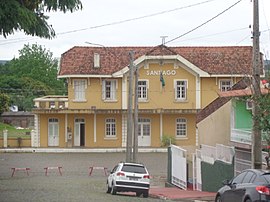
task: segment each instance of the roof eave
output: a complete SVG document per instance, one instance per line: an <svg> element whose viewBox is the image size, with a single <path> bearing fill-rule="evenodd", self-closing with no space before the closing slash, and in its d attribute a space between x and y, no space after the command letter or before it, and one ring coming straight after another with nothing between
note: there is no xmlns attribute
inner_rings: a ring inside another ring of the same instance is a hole
<svg viewBox="0 0 270 202"><path fill-rule="evenodd" d="M92 74L94 75L88 74L81 74L79 75L75 74L71 74L69 75L58 75L57 78L111 78L114 76L110 75L100 75Z"/></svg>

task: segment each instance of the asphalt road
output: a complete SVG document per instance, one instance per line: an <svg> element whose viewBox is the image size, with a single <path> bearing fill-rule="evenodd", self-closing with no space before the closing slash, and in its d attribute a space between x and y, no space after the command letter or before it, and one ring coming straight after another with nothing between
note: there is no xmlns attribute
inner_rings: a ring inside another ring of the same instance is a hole
<svg viewBox="0 0 270 202"><path fill-rule="evenodd" d="M59 202L64 201L78 201L82 202L87 201L102 201L106 202L113 201L162 201L161 199L141 198L124 194L119 194L115 196L106 193L106 178L102 170L94 170L91 176L89 176L89 166L102 167L106 167L111 170L118 162L125 160L125 153L38 153L0 153L0 202L7 202L27 201L31 202L48 201L50 202L55 201ZM147 167L152 177L151 184L152 187L156 186L159 187L165 185L167 170L167 153L138 153L139 162L144 163ZM23 171L16 171L13 177L11 177L12 172L11 167L21 168L26 167L30 168L29 176ZM45 167L57 167L62 166L62 177L57 170L49 170L48 175L45 177Z"/></svg>

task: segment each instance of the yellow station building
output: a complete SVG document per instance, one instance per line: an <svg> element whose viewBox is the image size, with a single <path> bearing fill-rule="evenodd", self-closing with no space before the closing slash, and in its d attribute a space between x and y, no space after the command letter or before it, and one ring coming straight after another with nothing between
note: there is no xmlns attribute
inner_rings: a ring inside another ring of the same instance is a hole
<svg viewBox="0 0 270 202"><path fill-rule="evenodd" d="M58 78L66 79L68 86L68 96L48 96L35 99L35 107L33 111L35 115L35 135L33 140L35 147L52 147L63 148L70 147L93 148L121 148L126 147L127 133L127 112L128 106L130 51L134 51L134 65L138 70L138 146L155 148L162 146L162 136L173 137L177 145L192 149L198 147L198 132L196 128L196 114L202 109L218 97L218 92L227 90L244 76L251 75L252 67L252 47L231 46L227 47L169 47L162 45L155 47L74 47L62 54Z"/></svg>

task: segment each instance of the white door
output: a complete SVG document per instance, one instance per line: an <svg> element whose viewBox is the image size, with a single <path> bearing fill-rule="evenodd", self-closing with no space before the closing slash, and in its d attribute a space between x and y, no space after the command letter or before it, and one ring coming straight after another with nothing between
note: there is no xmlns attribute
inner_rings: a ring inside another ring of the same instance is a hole
<svg viewBox="0 0 270 202"><path fill-rule="evenodd" d="M49 119L48 128L48 146L59 146L59 126L58 119L52 118Z"/></svg>
<svg viewBox="0 0 270 202"><path fill-rule="evenodd" d="M138 121L138 146L144 147L151 146L151 124L150 119L144 118L139 118Z"/></svg>
<svg viewBox="0 0 270 202"><path fill-rule="evenodd" d="M82 146L81 143L81 138L82 134L84 137L84 131L81 131L81 125L84 125L84 119L75 119L74 135L74 146Z"/></svg>

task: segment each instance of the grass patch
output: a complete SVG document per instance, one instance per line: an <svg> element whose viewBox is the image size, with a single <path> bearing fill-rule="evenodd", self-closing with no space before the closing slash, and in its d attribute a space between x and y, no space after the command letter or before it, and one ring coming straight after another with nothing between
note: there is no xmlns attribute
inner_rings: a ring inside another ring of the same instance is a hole
<svg viewBox="0 0 270 202"><path fill-rule="evenodd" d="M0 138L4 137L3 136L3 130L8 130L8 138L11 137L17 138L20 137L24 139L26 139L31 138L30 131L31 133L31 129L17 129L13 126L6 124L0 122Z"/></svg>

